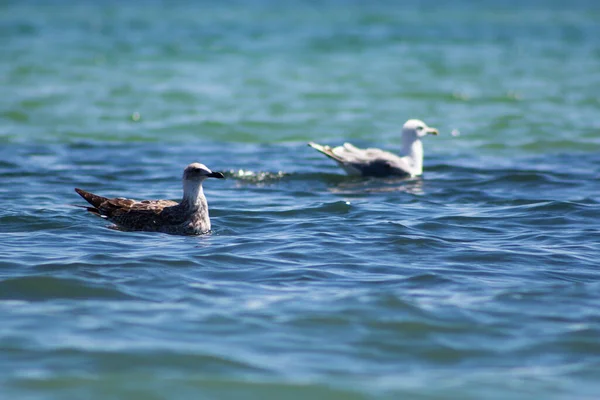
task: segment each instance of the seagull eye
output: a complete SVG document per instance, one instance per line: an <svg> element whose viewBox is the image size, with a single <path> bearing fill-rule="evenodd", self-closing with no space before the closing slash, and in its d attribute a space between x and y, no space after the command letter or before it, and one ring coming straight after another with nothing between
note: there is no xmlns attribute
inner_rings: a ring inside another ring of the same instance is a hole
<svg viewBox="0 0 600 400"><path fill-rule="evenodd" d="M418 131L422 131L424 129L423 126L419 126L415 129Z"/></svg>

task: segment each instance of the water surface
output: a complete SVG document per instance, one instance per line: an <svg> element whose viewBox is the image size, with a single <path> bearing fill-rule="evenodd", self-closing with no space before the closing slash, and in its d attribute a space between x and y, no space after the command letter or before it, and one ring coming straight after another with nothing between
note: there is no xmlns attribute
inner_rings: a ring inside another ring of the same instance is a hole
<svg viewBox="0 0 600 400"><path fill-rule="evenodd" d="M0 5L0 231L0 387L4 397L24 399L308 398L329 399L403 398L426 399L593 399L600 390L600 313L598 259L600 252L600 126L598 122L600 73L600 7L594 2L391 2L306 2L265 0L246 2L117 3L17 1ZM185 165L196 160L226 173L228 180L206 182L214 232L200 238L114 231L103 221L70 204L83 204L74 186L107 196L177 199L181 194L180 176ZM398 151L400 126L407 118L421 118L443 134L425 139L425 175L409 180L352 178L305 144L309 139L333 145L347 140L361 146L378 146Z"/></svg>

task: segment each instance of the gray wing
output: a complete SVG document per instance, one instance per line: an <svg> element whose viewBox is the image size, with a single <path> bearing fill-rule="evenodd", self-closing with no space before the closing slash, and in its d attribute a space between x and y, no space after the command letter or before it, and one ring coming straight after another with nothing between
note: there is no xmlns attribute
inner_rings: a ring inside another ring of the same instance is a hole
<svg viewBox="0 0 600 400"><path fill-rule="evenodd" d="M374 176L380 177L387 176L409 176L412 174L410 165L406 159L389 152L374 148L360 149L348 143L334 148L327 146L322 146L315 143L309 143L309 145L324 154L333 159L351 175Z"/></svg>
<svg viewBox="0 0 600 400"><path fill-rule="evenodd" d="M400 163L396 163L389 159L379 158L357 163L349 163L352 167L360 171L362 176L386 177L387 176L409 176L412 174Z"/></svg>

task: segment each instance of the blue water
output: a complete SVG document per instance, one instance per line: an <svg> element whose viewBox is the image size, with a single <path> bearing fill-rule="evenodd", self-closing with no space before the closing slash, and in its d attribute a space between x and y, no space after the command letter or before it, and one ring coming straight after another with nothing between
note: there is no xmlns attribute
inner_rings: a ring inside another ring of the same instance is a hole
<svg viewBox="0 0 600 400"><path fill-rule="evenodd" d="M593 1L457 2L261 1L239 2L49 2L41 1L5 1L0 6L0 387L0 398L21 399L485 399L596 399L600 391L600 96L600 5ZM73 190L76 186L106 196L179 199L183 167L196 160L225 173L228 179L205 182L214 232L197 237L114 231L106 222L71 204L85 204ZM334 145L345 141L399 151L401 125L407 118L419 118L440 130L441 136L425 138L425 174L420 178L406 180L349 178L329 160L306 146L308 140Z"/></svg>

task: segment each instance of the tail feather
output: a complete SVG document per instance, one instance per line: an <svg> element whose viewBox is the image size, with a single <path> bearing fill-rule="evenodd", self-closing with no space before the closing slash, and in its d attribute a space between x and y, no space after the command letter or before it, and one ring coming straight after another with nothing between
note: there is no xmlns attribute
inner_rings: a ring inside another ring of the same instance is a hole
<svg viewBox="0 0 600 400"><path fill-rule="evenodd" d="M340 163L344 163L344 160L335 154L332 149L328 146L324 146L313 142L309 142L308 145L318 151L330 158Z"/></svg>
<svg viewBox="0 0 600 400"><path fill-rule="evenodd" d="M76 206L79 207L84 208L88 211L98 216L103 217L99 210L101 204L108 200L106 197L99 196L89 192L83 190L78 188L74 188L76 192L89 203L94 207L80 206Z"/></svg>

